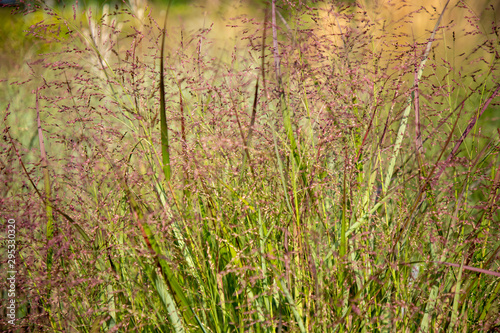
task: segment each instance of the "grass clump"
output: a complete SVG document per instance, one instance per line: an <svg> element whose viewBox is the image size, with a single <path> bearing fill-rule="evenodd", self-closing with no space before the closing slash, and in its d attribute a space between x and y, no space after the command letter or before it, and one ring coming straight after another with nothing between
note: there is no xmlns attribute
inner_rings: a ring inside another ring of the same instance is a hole
<svg viewBox="0 0 500 333"><path fill-rule="evenodd" d="M55 51L40 54L29 62L32 73L28 82L16 84L20 91L34 86L35 101L17 102L5 110L2 147L2 216L14 216L19 222L19 319L13 327L2 321L2 328L16 330L82 332L264 332L493 331L498 329L499 269L499 194L500 172L498 118L498 47L497 26L486 29L467 3L450 1L433 11L423 7L405 14L399 21L363 4L292 3L273 0L257 9L257 19L242 14L228 23L236 37L227 53L211 39L213 24L195 31L175 23L175 15L156 16L152 10L120 8L69 13L41 6L45 21L31 27L30 33ZM28 145L11 113L22 113L38 122L37 143ZM425 15L434 22L432 30L415 36L408 33L412 17Z"/></svg>

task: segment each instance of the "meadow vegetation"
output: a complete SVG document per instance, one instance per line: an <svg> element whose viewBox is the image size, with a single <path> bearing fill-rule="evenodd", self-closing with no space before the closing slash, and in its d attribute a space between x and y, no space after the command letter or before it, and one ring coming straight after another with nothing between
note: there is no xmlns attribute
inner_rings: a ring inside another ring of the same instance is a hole
<svg viewBox="0 0 500 333"><path fill-rule="evenodd" d="M204 16L186 19L186 7L172 5L167 12L141 3L94 7L32 5L20 8L9 31L16 34L2 37L2 57L9 66L2 66L0 165L1 217L16 218L18 251L18 321L12 327L1 314L0 329L21 332L495 332L500 330L499 208L500 196L499 29L495 7L484 1L483 13L467 1L451 0L435 6L416 6L403 2L332 2L269 0L243 10L226 4L217 21L205 8L192 6ZM7 57L8 43L16 45L11 57Z"/></svg>

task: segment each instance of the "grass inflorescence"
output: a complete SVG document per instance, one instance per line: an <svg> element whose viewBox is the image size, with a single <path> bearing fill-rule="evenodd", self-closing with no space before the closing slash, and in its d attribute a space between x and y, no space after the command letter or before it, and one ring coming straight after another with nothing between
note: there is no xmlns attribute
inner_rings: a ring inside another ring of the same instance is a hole
<svg viewBox="0 0 500 333"><path fill-rule="evenodd" d="M175 5L164 15L139 4L100 9L46 7L42 4L31 14L43 19L26 30L38 51L27 63L26 77L4 81L25 97L4 105L1 152L2 216L15 216L18 221L18 318L14 327L1 317L0 328L14 331L93 332L474 332L499 330L499 251L500 121L498 117L498 79L499 39L493 6L479 15L467 2L450 0L438 7L385 7L359 2L353 4L271 0L251 7L252 15L241 14L226 21L228 34L221 44L219 21L215 26L207 15L201 29L190 29L175 17ZM433 25L422 30L414 23L425 16Z"/></svg>

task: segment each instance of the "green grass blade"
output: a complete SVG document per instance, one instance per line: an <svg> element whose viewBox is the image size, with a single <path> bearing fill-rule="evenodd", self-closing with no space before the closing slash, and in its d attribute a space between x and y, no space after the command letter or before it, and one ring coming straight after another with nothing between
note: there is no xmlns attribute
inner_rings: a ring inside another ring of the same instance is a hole
<svg viewBox="0 0 500 333"><path fill-rule="evenodd" d="M168 12L167 13L167 17L165 18L163 31L162 32L162 36L160 67L160 111L159 109L160 117L161 140L162 154L163 170L166 181L170 181L171 177L170 154L169 138L168 131L168 127L166 115L165 95L164 68L164 53L166 34L166 27ZM169 5L170 8L170 2Z"/></svg>
<svg viewBox="0 0 500 333"><path fill-rule="evenodd" d="M452 308L452 316L450 321L450 325L448 331L450 332L454 332L455 327L458 323L457 324L458 316L458 311L460 296L461 287L462 281L462 276L465 257L462 257L462 261L459 270L456 283L455 286L455 291Z"/></svg>
<svg viewBox="0 0 500 333"><path fill-rule="evenodd" d="M163 281L161 280L153 269L150 274L150 278L168 314L171 323L176 333L180 333L185 332L181 319L178 314L178 311L176 307L174 299L171 296L167 289L167 287Z"/></svg>
<svg viewBox="0 0 500 333"><path fill-rule="evenodd" d="M128 200L129 205L143 236L144 240L155 259L157 265L161 272L163 277L173 296L179 309L182 313L184 320L189 324L197 326L201 329L202 332L206 332L203 325L191 306L186 296L175 275L165 257L151 229L146 221L144 221L144 214L143 210L136 200L126 182L115 170L116 175L121 180L121 184ZM111 168L115 167L110 163ZM175 314L171 314L171 316L175 316Z"/></svg>
<svg viewBox="0 0 500 333"><path fill-rule="evenodd" d="M297 309L297 307L293 298L291 294L286 285L286 282L283 280L278 280L278 285L282 290L285 295L285 296L293 314L301 333L305 333L306 331L303 321L302 317Z"/></svg>

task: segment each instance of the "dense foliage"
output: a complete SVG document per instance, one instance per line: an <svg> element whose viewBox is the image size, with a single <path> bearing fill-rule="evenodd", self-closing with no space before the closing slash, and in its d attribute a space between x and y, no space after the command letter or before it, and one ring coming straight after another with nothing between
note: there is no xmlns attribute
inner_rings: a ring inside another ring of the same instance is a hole
<svg viewBox="0 0 500 333"><path fill-rule="evenodd" d="M498 94L500 87L498 67L500 41L493 6L478 15L466 1L449 1L444 8L365 4L270 1L245 15L226 10L227 36L207 16L201 28L188 28L170 12L163 16L140 3L97 10L41 6L25 16L27 38L33 43L15 72L3 69L4 80L1 151L1 216L17 220L17 320L14 327L1 315L1 330L67 332L445 332L494 331L499 329L500 176Z"/></svg>

